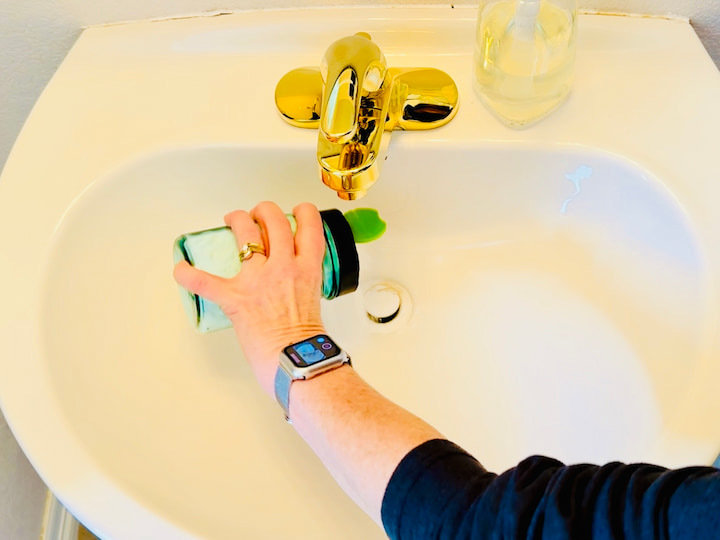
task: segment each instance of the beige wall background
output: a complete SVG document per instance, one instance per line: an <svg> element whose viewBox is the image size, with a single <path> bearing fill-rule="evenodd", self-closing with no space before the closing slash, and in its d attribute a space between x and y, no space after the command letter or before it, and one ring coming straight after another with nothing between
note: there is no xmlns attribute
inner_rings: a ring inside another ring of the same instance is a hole
<svg viewBox="0 0 720 540"><path fill-rule="evenodd" d="M444 4L450 3L418 0L375 1L267 0L107 0L0 0L0 169L2 168L25 119L42 90L85 26L106 23L230 9L241 10L331 5ZM0 413L0 538L11 540L38 540L46 490L15 441L4 419ZM720 0L578 0L581 8L615 12L660 15L677 15L688 17L706 48L720 68ZM458 1L456 5L474 5L476 2Z"/></svg>

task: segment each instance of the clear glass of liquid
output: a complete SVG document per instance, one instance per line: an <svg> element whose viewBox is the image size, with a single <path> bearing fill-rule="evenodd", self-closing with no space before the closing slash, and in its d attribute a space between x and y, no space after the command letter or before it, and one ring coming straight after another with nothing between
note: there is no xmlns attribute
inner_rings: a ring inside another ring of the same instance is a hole
<svg viewBox="0 0 720 540"><path fill-rule="evenodd" d="M543 118L565 101L571 89L574 69L576 42L577 0L481 0L478 15L473 69L475 89L484 104L504 123L515 128L527 126Z"/></svg>

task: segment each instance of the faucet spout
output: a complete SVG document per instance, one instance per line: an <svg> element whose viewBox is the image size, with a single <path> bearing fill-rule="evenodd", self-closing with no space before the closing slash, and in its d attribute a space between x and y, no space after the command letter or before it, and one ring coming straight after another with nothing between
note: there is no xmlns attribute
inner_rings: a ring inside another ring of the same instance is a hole
<svg viewBox="0 0 720 540"><path fill-rule="evenodd" d="M429 68L388 68L384 55L366 32L336 40L325 52L319 69L307 68L296 69L285 75L277 85L275 94L276 104L284 120L297 127L318 128L317 159L323 183L335 190L341 199L354 200L364 196L377 179L386 154L391 131L395 129L417 130L438 127L450 121L457 109L458 94L456 85L448 75L441 71Z"/></svg>
<svg viewBox="0 0 720 540"><path fill-rule="evenodd" d="M323 182L338 193L341 198L348 200L360 198L375 181L379 173L376 169L382 146L382 133L384 129L390 92L387 80L387 67L384 55L368 34L360 33L340 39L329 46L323 58L321 69L324 85L317 156Z"/></svg>

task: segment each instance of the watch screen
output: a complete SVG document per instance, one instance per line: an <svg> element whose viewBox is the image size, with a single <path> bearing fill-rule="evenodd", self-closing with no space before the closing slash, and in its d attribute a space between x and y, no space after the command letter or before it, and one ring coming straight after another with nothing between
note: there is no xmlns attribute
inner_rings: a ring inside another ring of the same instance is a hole
<svg viewBox="0 0 720 540"><path fill-rule="evenodd" d="M304 341L285 348L284 352L293 362L298 367L307 367L339 355L341 351L337 345L326 335L319 335Z"/></svg>

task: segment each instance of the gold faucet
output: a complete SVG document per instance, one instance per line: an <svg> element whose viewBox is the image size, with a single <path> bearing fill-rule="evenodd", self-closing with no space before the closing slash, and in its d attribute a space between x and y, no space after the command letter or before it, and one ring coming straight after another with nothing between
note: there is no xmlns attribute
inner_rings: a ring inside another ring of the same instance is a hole
<svg viewBox="0 0 720 540"><path fill-rule="evenodd" d="M395 129L412 130L432 129L448 123L457 112L458 90L452 78L442 71L431 68L388 68L383 53L367 33L359 33L335 41L325 52L320 68L308 67L296 69L288 73L278 82L275 93L276 104L284 120L297 127L319 129L317 155L322 181L336 192L341 199L352 200L361 198L378 178L380 165L384 161L391 130Z"/></svg>

